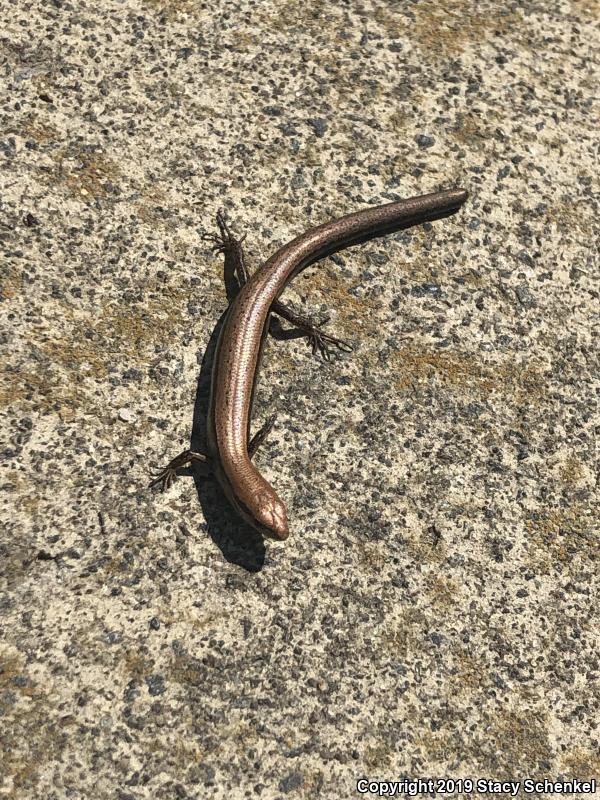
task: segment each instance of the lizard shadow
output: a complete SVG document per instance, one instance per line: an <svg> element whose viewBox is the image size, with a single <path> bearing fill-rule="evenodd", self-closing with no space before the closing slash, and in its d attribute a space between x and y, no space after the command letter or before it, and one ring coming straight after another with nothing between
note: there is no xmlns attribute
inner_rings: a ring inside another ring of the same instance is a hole
<svg viewBox="0 0 600 800"><path fill-rule="evenodd" d="M242 567L249 572L259 572L264 565L266 556L265 540L256 530L239 515L226 498L215 479L210 476L201 475L191 467L177 473L183 476L189 475L193 477L200 504L206 521L202 528L206 530L227 561ZM211 334L202 359L197 385L190 441L190 449L194 451L207 452L207 419L213 363L217 341L226 316L227 310L221 316Z"/></svg>

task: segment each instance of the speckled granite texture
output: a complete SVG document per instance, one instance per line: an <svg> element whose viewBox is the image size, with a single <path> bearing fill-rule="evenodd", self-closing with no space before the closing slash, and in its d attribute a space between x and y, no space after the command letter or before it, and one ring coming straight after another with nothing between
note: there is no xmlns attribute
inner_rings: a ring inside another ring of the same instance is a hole
<svg viewBox="0 0 600 800"><path fill-rule="evenodd" d="M4 0L1 36L1 283L2 523L0 549L0 797L12 800L195 798L354 798L358 777L600 778L599 734L598 505L594 428L598 423L598 103L598 2L472 2L452 0L256 2ZM188 445L204 351L225 305L220 262L205 239L221 206L245 242L252 268L305 228L363 207L455 185L467 187L472 197L458 216L355 248L304 273L286 295L305 309L332 311L330 330L353 341L355 350L328 365L316 360L300 339L269 343L254 420L278 412L277 426L258 456L261 468L288 504L293 534L284 545L256 541L233 515L214 485L182 477L165 495L147 491L148 473Z"/></svg>

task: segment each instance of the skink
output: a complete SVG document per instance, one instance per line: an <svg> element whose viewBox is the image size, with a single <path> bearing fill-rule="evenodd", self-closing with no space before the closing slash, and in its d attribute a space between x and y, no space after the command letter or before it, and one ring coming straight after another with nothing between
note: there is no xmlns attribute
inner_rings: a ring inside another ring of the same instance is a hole
<svg viewBox="0 0 600 800"><path fill-rule="evenodd" d="M313 263L349 246L422 223L448 216L458 211L469 195L459 188L433 193L362 210L310 229L281 248L250 277L246 273L240 242L232 236L222 217L218 218L221 236L215 239L231 269L236 272L238 283L242 283L232 300L222 326L214 356L207 424L208 455L187 450L170 462L151 483L169 487L180 468L202 464L214 474L228 498L241 516L266 537L283 540L290 534L285 504L250 460L273 424L272 417L252 440L249 434L254 395L265 337L269 329L271 314L275 312L298 324L308 336L314 347L327 356L332 345L346 350L345 343L324 333L309 320L302 318L280 303L278 298L288 283L300 272Z"/></svg>

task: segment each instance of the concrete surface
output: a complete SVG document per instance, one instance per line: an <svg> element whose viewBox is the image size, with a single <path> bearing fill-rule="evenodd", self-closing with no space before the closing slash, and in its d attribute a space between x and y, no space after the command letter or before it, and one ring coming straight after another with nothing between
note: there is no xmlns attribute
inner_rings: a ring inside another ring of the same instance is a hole
<svg viewBox="0 0 600 800"><path fill-rule="evenodd" d="M598 77L598 2L374 2L256 2L4 0L1 42L2 114L2 505L0 619L0 796L12 800L80 798L353 798L358 778L599 778L598 504L594 428L598 423ZM355 352L326 365L297 340L268 345L255 420L277 411L277 427L260 453L260 466L288 504L293 535L282 545L254 540L212 485L183 477L164 495L146 491L149 471L189 445L200 364L224 304L220 262L204 239L220 206L245 241L252 268L307 227L365 206L455 185L472 194L460 215L346 251L300 277L287 296L306 309L332 311L331 330L353 341Z"/></svg>

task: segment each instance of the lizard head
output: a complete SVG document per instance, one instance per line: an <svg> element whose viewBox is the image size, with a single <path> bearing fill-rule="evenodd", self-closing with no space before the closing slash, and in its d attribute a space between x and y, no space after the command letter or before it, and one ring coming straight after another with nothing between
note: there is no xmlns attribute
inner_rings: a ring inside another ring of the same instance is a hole
<svg viewBox="0 0 600 800"><path fill-rule="evenodd" d="M286 508L284 504L274 491L262 491L256 495L256 500L252 510L252 523L255 528L261 532L264 536L272 539L283 540L287 539L289 535L289 531Z"/></svg>

